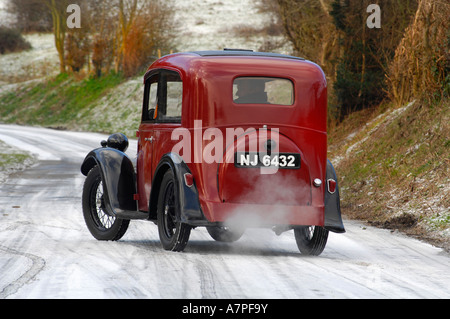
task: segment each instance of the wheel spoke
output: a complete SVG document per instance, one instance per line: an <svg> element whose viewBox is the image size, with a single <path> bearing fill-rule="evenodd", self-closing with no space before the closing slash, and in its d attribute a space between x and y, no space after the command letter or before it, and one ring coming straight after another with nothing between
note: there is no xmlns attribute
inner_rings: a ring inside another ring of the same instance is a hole
<svg viewBox="0 0 450 319"><path fill-rule="evenodd" d="M99 228L110 229L113 225L115 221L115 217L110 215L105 210L104 197L104 193L103 184L101 180L96 189L95 197L95 201L93 204L93 209L94 215L93 213L94 220Z"/></svg>
<svg viewBox="0 0 450 319"><path fill-rule="evenodd" d="M176 223L177 221L176 216L176 212L174 194L174 183L169 183L165 191L164 202L164 219L165 233L170 239L174 234L176 230Z"/></svg>

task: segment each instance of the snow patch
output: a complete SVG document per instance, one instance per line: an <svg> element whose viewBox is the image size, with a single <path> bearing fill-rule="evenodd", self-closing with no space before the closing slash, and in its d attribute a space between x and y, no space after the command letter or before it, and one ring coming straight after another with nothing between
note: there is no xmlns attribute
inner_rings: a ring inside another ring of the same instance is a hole
<svg viewBox="0 0 450 319"><path fill-rule="evenodd" d="M367 123L357 132L352 132L344 141L351 143L353 139L363 134L364 137L350 145L343 156L336 156L333 160L333 165L338 166L342 160L346 158L356 149L362 144L367 141L370 136L379 129L381 125L387 125L411 107L415 102L415 100L404 106L381 114L374 119ZM363 132L368 128L373 127L367 132Z"/></svg>
<svg viewBox="0 0 450 319"><path fill-rule="evenodd" d="M34 79L40 79L44 77L53 76L57 75L59 71L59 61L57 52L54 45L54 39L53 34L47 33L49 34L34 34L24 35L24 38L31 44L32 48L26 51L1 55L0 56L0 91L5 90L4 85L10 83L15 83L27 81Z"/></svg>

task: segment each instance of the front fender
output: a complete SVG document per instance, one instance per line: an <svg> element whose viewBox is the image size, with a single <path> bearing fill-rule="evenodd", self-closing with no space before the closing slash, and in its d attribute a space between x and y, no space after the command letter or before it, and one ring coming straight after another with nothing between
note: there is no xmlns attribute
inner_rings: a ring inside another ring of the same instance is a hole
<svg viewBox="0 0 450 319"><path fill-rule="evenodd" d="M345 233L345 229L343 223L341 215L340 204L339 188L337 182L337 176L333 166L329 160L327 160L326 172L325 189L325 196L324 200L325 208L325 216L324 227L329 230L333 232L340 233ZM332 179L336 181L336 190L332 195L328 190L327 180Z"/></svg>
<svg viewBox="0 0 450 319"><path fill-rule="evenodd" d="M184 174L192 174L187 165L179 155L174 153L168 153L163 156L155 170L150 197L150 214L152 218L156 218L158 196L159 194L159 186L165 173L169 169L173 171L176 181L175 181L178 191L181 221L194 226L206 225L208 222L204 216L200 206L199 197L195 182L191 187L187 186L184 181Z"/></svg>
<svg viewBox="0 0 450 319"><path fill-rule="evenodd" d="M137 204L133 194L136 194L136 176L132 162L128 156L120 150L108 147L103 147L91 151L86 157L81 166L81 172L86 176L95 165L99 166L102 176L105 203L112 212L119 217L124 218L141 218L136 216L140 214L137 211Z"/></svg>

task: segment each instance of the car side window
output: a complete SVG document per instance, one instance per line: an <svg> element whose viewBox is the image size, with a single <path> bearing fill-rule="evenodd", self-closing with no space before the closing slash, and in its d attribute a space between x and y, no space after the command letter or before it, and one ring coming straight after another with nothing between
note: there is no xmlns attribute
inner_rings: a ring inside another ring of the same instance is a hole
<svg viewBox="0 0 450 319"><path fill-rule="evenodd" d="M143 121L150 121L155 119L157 114L155 113L157 109L158 103L158 94L159 78L159 74L155 74L146 80L145 86L144 99L144 104L142 118Z"/></svg>
<svg viewBox="0 0 450 319"><path fill-rule="evenodd" d="M142 119L144 121L151 121L163 123L181 123L183 89L183 84L179 74L173 71L165 70L158 70L155 74L151 75L145 82L144 104Z"/></svg>
<svg viewBox="0 0 450 319"><path fill-rule="evenodd" d="M178 73L171 71L164 71L161 73L160 86L160 101L158 106L157 115L157 121L162 122L172 122L177 123L181 122L182 106L183 88L183 84L181 79Z"/></svg>

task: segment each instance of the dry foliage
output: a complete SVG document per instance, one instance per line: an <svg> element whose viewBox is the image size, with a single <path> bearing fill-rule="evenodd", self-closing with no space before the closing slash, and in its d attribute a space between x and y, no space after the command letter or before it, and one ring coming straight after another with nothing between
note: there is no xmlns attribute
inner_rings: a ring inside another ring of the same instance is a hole
<svg viewBox="0 0 450 319"><path fill-rule="evenodd" d="M152 52L153 47L153 43L152 39L148 37L146 33L142 31L146 29L146 21L143 17L138 17L132 24L129 31L126 35L123 42L123 60L122 65L123 71L125 76L129 76L133 75L141 68L143 61L149 61L149 53Z"/></svg>
<svg viewBox="0 0 450 319"><path fill-rule="evenodd" d="M172 11L166 2L159 1L145 2L133 0L127 4L120 0L119 9L119 21L116 53L115 58L116 71L123 71L124 75L128 77L134 75L142 69L148 66L148 64L157 54L158 49L163 52L169 52L173 37L172 31L174 27L172 20Z"/></svg>
<svg viewBox="0 0 450 319"><path fill-rule="evenodd" d="M450 35L448 18L450 17L450 4L443 1L429 0L420 0L416 14L413 22L407 29L403 38L395 53L395 56L390 66L387 76L389 88L389 93L392 99L397 105L401 105L415 98L428 97L448 97L450 81L448 72L450 68L450 58L449 47Z"/></svg>
<svg viewBox="0 0 450 319"><path fill-rule="evenodd" d="M65 40L65 53L66 65L70 68L72 72L79 72L85 65L88 61L88 59L90 48L89 40L86 33L81 31L84 29L77 30L68 33Z"/></svg>
<svg viewBox="0 0 450 319"><path fill-rule="evenodd" d="M317 63L321 66L327 76L329 87L330 115L340 121L346 116L354 111L378 105L386 96L386 84L384 80L390 62L394 56L395 51L403 36L404 31L414 16L417 8L417 0L303 0L271 0L278 4L278 12L287 36L293 44L297 54ZM369 28L366 21L369 16L367 10L368 6L376 2L381 8L381 28Z"/></svg>
<svg viewBox="0 0 450 319"><path fill-rule="evenodd" d="M133 76L146 67L159 52L168 53L174 49L174 31L173 12L170 6L171 1L155 0L151 1L143 0L32 0L38 2L43 2L51 14L53 22L53 31L55 35L55 43L60 59L60 73L66 72L66 66L69 66L71 71L78 72L87 64L89 73L93 68L93 72L97 77L109 72L113 67L116 74L121 72L127 77ZM81 29L68 29L65 22L67 17L66 8L69 3L80 4L82 15Z"/></svg>
<svg viewBox="0 0 450 319"><path fill-rule="evenodd" d="M277 0L280 19L284 27L285 34L292 43L296 52L298 55L311 60L319 64L328 76L334 79L335 69L335 60L339 52L337 32L330 14L332 0Z"/></svg>
<svg viewBox="0 0 450 319"><path fill-rule="evenodd" d="M109 70L112 62L112 40L101 36L102 35L98 34L94 36L92 44L92 56L91 60L94 68L94 72L95 76L100 77L102 74L103 69Z"/></svg>

